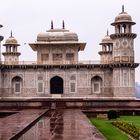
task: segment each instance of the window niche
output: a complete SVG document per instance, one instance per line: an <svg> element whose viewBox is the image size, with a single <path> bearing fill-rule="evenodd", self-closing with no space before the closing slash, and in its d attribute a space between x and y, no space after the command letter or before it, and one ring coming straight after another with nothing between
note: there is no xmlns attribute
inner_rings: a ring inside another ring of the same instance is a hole
<svg viewBox="0 0 140 140"><path fill-rule="evenodd" d="M100 83L99 82L95 82L93 86L93 90L95 90L92 92L96 93L100 93Z"/></svg>
<svg viewBox="0 0 140 140"><path fill-rule="evenodd" d="M43 75L42 74L38 74L37 81L37 92L40 93L44 93L44 86Z"/></svg>
<svg viewBox="0 0 140 140"><path fill-rule="evenodd" d="M53 54L53 61L62 61L63 55L61 54Z"/></svg>
<svg viewBox="0 0 140 140"><path fill-rule="evenodd" d="M124 71L123 74L123 86L125 87L129 86L129 76L127 71Z"/></svg>
<svg viewBox="0 0 140 140"><path fill-rule="evenodd" d="M38 82L38 91L39 93L43 93L43 91L44 87L43 82Z"/></svg>
<svg viewBox="0 0 140 140"><path fill-rule="evenodd" d="M41 54L41 61L48 61L49 59L49 54Z"/></svg>
<svg viewBox="0 0 140 140"><path fill-rule="evenodd" d="M98 76L94 76L91 80L91 92L94 93L100 94L102 91L102 82L103 84L102 78Z"/></svg>
<svg viewBox="0 0 140 140"><path fill-rule="evenodd" d="M70 78L70 93L76 93L76 76L74 75L73 74Z"/></svg>
<svg viewBox="0 0 140 140"><path fill-rule="evenodd" d="M76 89L76 87L75 83L72 83L71 81L70 86L71 89L70 89L72 93L75 93Z"/></svg>
<svg viewBox="0 0 140 140"><path fill-rule="evenodd" d="M21 91L21 89L20 82L15 82L15 91L16 93L20 93Z"/></svg>
<svg viewBox="0 0 140 140"><path fill-rule="evenodd" d="M66 56L66 60L69 61L74 61L74 53L67 53Z"/></svg>
<svg viewBox="0 0 140 140"><path fill-rule="evenodd" d="M17 76L13 78L12 81L12 86L14 90L14 93L21 93L23 84L23 81L21 77Z"/></svg>

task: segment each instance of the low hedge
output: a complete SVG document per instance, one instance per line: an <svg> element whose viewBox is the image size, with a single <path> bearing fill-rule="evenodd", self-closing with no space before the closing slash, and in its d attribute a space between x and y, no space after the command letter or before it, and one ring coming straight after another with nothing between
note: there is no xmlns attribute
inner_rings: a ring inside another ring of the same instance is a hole
<svg viewBox="0 0 140 140"><path fill-rule="evenodd" d="M112 124L116 127L120 129L134 138L138 139L140 135L140 129L138 128L133 124L127 122L121 121L113 121Z"/></svg>

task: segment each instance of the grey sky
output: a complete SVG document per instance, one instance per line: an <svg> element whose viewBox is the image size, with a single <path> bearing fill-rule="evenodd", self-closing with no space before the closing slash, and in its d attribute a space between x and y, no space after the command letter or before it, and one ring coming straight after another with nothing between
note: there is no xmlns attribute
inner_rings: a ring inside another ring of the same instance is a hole
<svg viewBox="0 0 140 140"><path fill-rule="evenodd" d="M121 11L121 7L124 3L126 13L127 12L131 15L133 19L137 24L133 28L133 32L137 33L138 37L135 40L135 58L136 62L140 62L140 58L139 53L140 49L139 47L140 35L139 30L140 32L140 18L139 14L140 2L139 0L0 0L0 22L4 27L0 30L0 34L4 35L5 39L10 36L10 31L13 30L13 36L17 38L18 42L22 45L19 47L19 51L23 54L19 57L21 61L25 60L26 61L36 61L36 53L32 51L28 45L29 42L35 42L37 34L41 32L45 32L46 30L50 29L50 21L53 20L54 22L54 27L61 28L62 20L66 20L65 21L66 28L77 33L80 41L86 42L87 44L85 51L80 53L80 58L81 60L85 59L88 60L90 59L95 60L99 59L98 51L101 50L101 46L98 45L103 37L105 36L108 27L110 34L114 32L114 28L110 25L114 20L115 16L117 16ZM140 68L136 68L136 81L140 81ZM2 51L5 48L3 47ZM26 45L23 43L27 43Z"/></svg>

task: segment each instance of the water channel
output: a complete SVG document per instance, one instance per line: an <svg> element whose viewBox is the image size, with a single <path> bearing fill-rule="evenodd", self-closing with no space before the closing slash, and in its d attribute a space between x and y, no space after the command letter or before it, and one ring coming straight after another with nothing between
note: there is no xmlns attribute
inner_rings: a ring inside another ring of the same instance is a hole
<svg viewBox="0 0 140 140"><path fill-rule="evenodd" d="M19 137L18 140L86 140L92 140L93 136L92 134L91 124L90 126L85 115L81 115L83 114L81 111L77 110L71 110L68 109L64 110L50 111L50 112L45 114L39 121L26 132Z"/></svg>

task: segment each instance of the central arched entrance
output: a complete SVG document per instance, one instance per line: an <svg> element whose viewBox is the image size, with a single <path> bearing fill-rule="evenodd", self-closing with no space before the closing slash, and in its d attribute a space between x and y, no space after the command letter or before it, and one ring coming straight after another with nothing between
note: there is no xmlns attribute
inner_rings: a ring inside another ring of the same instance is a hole
<svg viewBox="0 0 140 140"><path fill-rule="evenodd" d="M53 94L63 94L63 79L61 77L57 76L56 76L52 78L51 77L50 84L50 93Z"/></svg>

